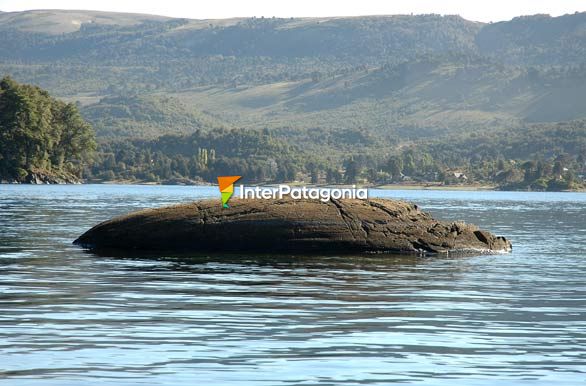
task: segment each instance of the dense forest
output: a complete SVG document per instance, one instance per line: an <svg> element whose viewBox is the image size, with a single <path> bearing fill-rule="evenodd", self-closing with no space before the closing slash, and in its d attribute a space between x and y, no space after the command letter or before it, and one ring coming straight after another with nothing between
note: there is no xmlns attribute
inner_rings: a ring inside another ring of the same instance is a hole
<svg viewBox="0 0 586 386"><path fill-rule="evenodd" d="M92 152L95 148L94 133L90 125L83 120L75 105L62 102L53 98L45 91L35 86L19 84L10 78L5 76L0 82L0 180L21 182L56 181L70 182L82 176L82 172L88 163Z"/></svg>
<svg viewBox="0 0 586 386"><path fill-rule="evenodd" d="M579 188L584 185L586 141L586 12L554 17L546 15L522 16L506 22L486 24L466 20L458 16L410 15L343 18L255 18L205 21L154 16L84 11L54 11L0 12L0 72L24 82L41 86L59 98L65 106L96 129L96 152L92 152L91 141L75 155L55 144L57 136L37 148L35 156L16 155L12 147L1 148L3 179L21 179L32 167L83 176L86 180L173 183L212 182L217 174L242 174L251 182L305 181L317 183L366 183L491 184L507 189L559 190ZM49 132L37 124L30 133ZM11 138L7 127L3 122L3 138ZM44 93L33 86L17 86L29 89Z"/></svg>
<svg viewBox="0 0 586 386"><path fill-rule="evenodd" d="M116 180L172 183L213 182L218 175L242 175L245 182L290 181L297 179L305 164L303 153L282 141L274 139L267 131L252 131L218 129L210 131L199 130L189 136L165 135L153 140L130 140L105 143L101 146L94 163L86 172L87 178L101 180Z"/></svg>
<svg viewBox="0 0 586 386"><path fill-rule="evenodd" d="M244 182L279 182L301 180L312 183L351 184L357 183L382 185L396 183L415 183L451 185L476 183L492 185L511 190L564 190L581 188L586 174L586 120L560 124L537 124L528 126L513 136L508 136L506 131L489 135L470 134L464 137L448 140L424 142L403 147L390 147L385 155L359 151L367 148L355 141L354 146L356 153L340 160L306 151L271 135L269 130L229 130L199 131L187 136L167 135L154 140L127 140L108 143L102 146L95 162L85 173L88 178L96 180L114 180L174 183L189 183L193 181L214 181L216 176L235 174L244 176Z"/></svg>

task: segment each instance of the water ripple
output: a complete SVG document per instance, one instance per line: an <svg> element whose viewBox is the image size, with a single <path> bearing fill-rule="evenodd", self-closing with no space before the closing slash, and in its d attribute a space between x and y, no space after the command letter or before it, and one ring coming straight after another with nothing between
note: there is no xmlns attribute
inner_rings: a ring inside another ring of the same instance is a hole
<svg viewBox="0 0 586 386"><path fill-rule="evenodd" d="M586 194L481 192L377 191L372 194L411 200L440 218L465 220L509 237L515 245L513 254L464 258L418 258L405 256L297 258L245 256L176 258L172 256L121 258L91 255L70 244L73 239L93 224L124 212L216 195L212 187L87 186L0 186L0 384L49 385L109 384L114 385L174 385L183 383L225 385L349 385L405 383L432 385L553 385L574 385L586 380L586 259Z"/></svg>

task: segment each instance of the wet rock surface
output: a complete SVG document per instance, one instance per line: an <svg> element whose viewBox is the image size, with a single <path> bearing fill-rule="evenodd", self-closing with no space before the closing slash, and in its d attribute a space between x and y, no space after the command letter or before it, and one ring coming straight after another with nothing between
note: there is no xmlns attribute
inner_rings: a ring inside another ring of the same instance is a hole
<svg viewBox="0 0 586 386"><path fill-rule="evenodd" d="M331 200L325 203L317 200L244 200L232 199L229 208L222 208L218 200L206 200L155 209L145 210L114 218L97 225L78 238L74 243L92 249L146 250L152 251L229 252L264 252L296 253L303 252L328 253L355 253L376 252L429 254L454 252L467 253L492 253L507 252L511 250L511 243L503 237L499 237L468 224L437 221L413 204L401 201L380 199L358 200Z"/></svg>

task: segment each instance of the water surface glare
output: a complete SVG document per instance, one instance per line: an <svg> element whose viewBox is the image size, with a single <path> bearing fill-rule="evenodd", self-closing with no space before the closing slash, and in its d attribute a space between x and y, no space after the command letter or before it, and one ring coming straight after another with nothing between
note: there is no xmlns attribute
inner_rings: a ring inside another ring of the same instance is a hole
<svg viewBox="0 0 586 386"><path fill-rule="evenodd" d="M70 244L76 237L100 221L134 210L193 200L199 197L218 197L216 187L125 186L107 185L56 186L0 185L0 385L166 385L189 384L218 385L351 385L403 383L429 385L574 385L586 382L586 194L435 191L371 191L371 196L408 199L439 218L471 222L513 240L513 254L462 258L425 258L394 256L348 257L195 256L177 261L170 256L123 258L94 255Z"/></svg>

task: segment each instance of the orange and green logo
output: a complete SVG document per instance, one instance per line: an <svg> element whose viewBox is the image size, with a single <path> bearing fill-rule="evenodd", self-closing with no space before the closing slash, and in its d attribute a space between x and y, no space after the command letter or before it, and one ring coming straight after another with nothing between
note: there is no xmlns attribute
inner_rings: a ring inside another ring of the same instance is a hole
<svg viewBox="0 0 586 386"><path fill-rule="evenodd" d="M222 204L225 209L229 207L227 203L233 194L234 190L234 183L239 180L242 176L220 176L216 178L218 179L219 189L221 193L221 198Z"/></svg>

